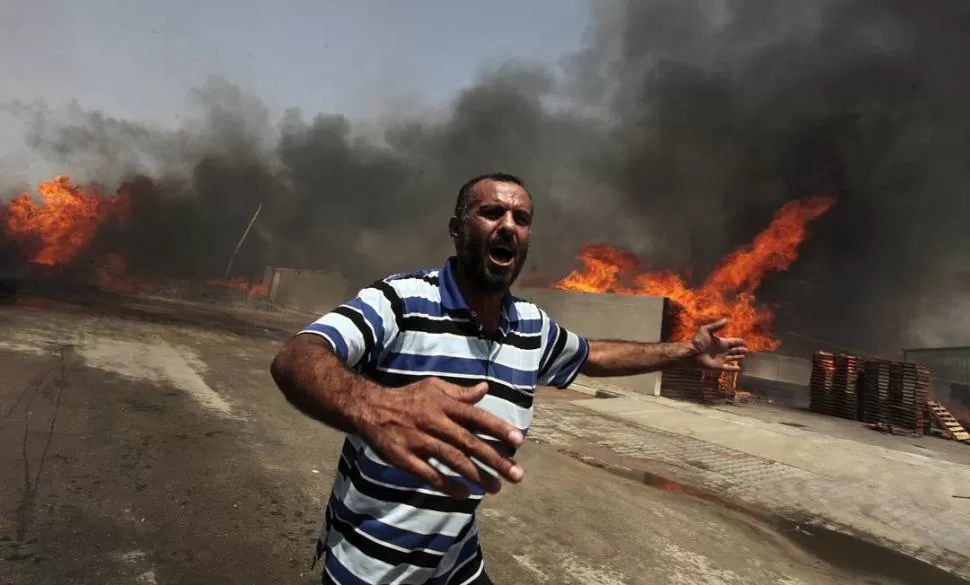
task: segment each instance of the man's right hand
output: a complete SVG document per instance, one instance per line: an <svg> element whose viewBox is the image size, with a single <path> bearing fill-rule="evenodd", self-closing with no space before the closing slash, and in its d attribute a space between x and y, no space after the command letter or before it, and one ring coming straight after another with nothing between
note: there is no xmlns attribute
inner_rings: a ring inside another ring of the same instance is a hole
<svg viewBox="0 0 970 585"><path fill-rule="evenodd" d="M481 383L473 387L463 387L446 382L438 378L426 378L401 388L382 390L363 408L356 425L358 432L387 463L421 478L437 490L457 498L466 498L469 494L468 487L434 468L427 460L434 458L489 493L500 491L501 482L473 462L473 457L508 480L517 483L522 479L523 469L516 462L503 456L473 433L477 432L502 440L517 449L524 441L522 433L513 425L474 405L487 394L487 383Z"/></svg>

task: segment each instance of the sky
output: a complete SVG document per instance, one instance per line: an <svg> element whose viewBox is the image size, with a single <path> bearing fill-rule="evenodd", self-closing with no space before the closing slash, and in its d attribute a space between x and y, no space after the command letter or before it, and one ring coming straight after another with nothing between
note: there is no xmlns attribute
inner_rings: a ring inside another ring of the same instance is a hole
<svg viewBox="0 0 970 585"><path fill-rule="evenodd" d="M590 17L590 0L493 0L489 2L463 0L152 0L0 0L0 102L42 100L55 108L75 99L83 108L100 109L112 117L176 125L190 91L202 85L209 76L220 76L263 100L276 117L287 107L299 107L306 113L342 113L355 120L386 112L389 104L402 99L440 103L473 81L482 67L511 57L553 63L578 47Z"/></svg>

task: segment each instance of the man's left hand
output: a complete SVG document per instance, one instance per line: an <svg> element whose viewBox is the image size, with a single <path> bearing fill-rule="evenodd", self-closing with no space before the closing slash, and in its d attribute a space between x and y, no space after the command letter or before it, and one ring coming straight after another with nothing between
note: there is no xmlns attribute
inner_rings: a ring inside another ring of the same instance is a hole
<svg viewBox="0 0 970 585"><path fill-rule="evenodd" d="M701 367L714 370L731 371L740 371L740 362L749 351L743 339L739 338L717 336L716 332L724 328L727 323L727 319L721 319L717 321L700 327L692 340L695 352L694 360Z"/></svg>

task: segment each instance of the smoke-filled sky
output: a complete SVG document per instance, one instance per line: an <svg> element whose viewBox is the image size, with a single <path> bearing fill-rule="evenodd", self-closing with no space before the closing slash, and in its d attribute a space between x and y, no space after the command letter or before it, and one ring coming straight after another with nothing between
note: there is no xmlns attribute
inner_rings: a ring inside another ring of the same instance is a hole
<svg viewBox="0 0 970 585"><path fill-rule="evenodd" d="M794 347L807 337L870 352L896 352L900 346L970 343L970 213L968 152L970 87L970 6L961 0L644 0L509 2L345 2L225 4L200 0L190 3L59 3L0 8L0 100L3 112L0 193L56 171L113 187L136 176L136 229L102 245L124 247L138 271L201 276L217 275L258 202L265 208L240 257L239 270L254 276L265 263L338 270L358 282L417 266L438 265L449 247L444 229L458 184L475 173L500 169L524 176L538 207L530 267L555 279L567 273L577 248L593 240L630 248L654 267L688 270L701 279L721 257L767 224L773 211L791 198L820 192L837 195L840 203L814 224L793 269L764 284L760 298L777 306L777 331Z"/></svg>
<svg viewBox="0 0 970 585"><path fill-rule="evenodd" d="M275 118L289 107L338 112L356 119L389 109L397 100L446 99L463 86L470 85L484 62L519 57L553 63L564 53L575 50L590 18L587 0L535 0L525 3L501 0L485 3L466 0L272 0L170 0L162 3L139 0L33 0L0 4L0 100L40 98L59 105L69 98L117 117L173 124L184 112L186 92L203 84L209 75L220 75L259 97Z"/></svg>

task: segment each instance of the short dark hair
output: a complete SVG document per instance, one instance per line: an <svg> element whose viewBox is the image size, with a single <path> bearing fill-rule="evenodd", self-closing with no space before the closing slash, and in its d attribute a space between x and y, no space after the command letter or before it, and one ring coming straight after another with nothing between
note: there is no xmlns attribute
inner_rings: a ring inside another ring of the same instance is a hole
<svg viewBox="0 0 970 585"><path fill-rule="evenodd" d="M469 180L460 187L457 198L455 208L454 215L461 220L465 219L467 215L472 197L472 192L475 186L482 181L489 180L500 182L513 183L528 191L522 179L512 174L501 172L493 172L479 175Z"/></svg>

